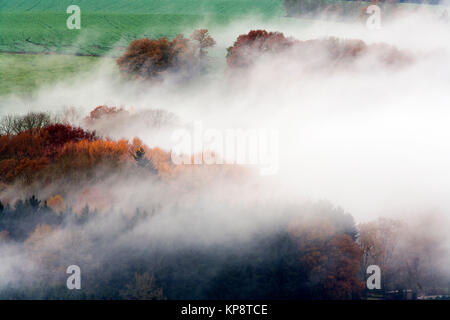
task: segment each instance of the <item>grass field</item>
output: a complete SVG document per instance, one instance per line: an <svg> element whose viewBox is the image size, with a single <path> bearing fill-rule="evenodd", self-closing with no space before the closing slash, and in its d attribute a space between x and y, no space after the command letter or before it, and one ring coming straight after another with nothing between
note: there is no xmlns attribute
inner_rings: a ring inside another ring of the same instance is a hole
<svg viewBox="0 0 450 320"><path fill-rule="evenodd" d="M196 14L208 14L239 15L253 13L259 13L271 15L278 13L281 8L282 0L8 0L0 2L0 11L5 12L40 12L45 11L64 12L69 5L79 5L81 9L88 12L133 13L142 13L165 14L171 13Z"/></svg>
<svg viewBox="0 0 450 320"><path fill-rule="evenodd" d="M69 54L100 55L108 54L119 55L132 39L143 37L149 37L154 38L164 36L172 38L179 33L186 33L191 31L195 28L212 28L223 25L243 17L256 15L263 19L279 19L286 15L282 0L0 0L0 52L64 53ZM66 12L67 6L77 4L81 9L81 30L69 30L66 25L66 21L69 16ZM401 5L406 7L415 5Z"/></svg>
<svg viewBox="0 0 450 320"><path fill-rule="evenodd" d="M149 37L174 36L187 28L193 28L202 21L204 17L197 15L157 14L120 14L82 13L82 30L69 30L66 26L66 15L54 13L7 13L1 14L0 29L0 51L5 52L52 52L72 54L79 54L102 55L115 48L125 47L132 39L146 36ZM222 17L216 22L225 21L226 17ZM15 28L10 28L11 24Z"/></svg>
<svg viewBox="0 0 450 320"><path fill-rule="evenodd" d="M60 80L68 78L76 74L81 75L90 71L94 65L98 63L101 59L108 59L106 58L69 56L59 55L34 55L12 54L4 54L0 53L0 96L12 93L21 94L30 94L41 85L55 83Z"/></svg>
<svg viewBox="0 0 450 320"><path fill-rule="evenodd" d="M169 0L114 0L79 1L63 0L29 0L25 1L0 1L0 52L54 52L58 53L102 55L113 49L112 54L126 46L132 39L140 37L159 37L164 36L173 37L178 33L198 27L208 27L227 23L236 18L251 14L257 14L263 17L271 17L283 15L282 0ZM81 30L69 30L66 26L67 15L66 8L72 4L78 4L81 9Z"/></svg>
<svg viewBox="0 0 450 320"><path fill-rule="evenodd" d="M89 70L100 59L95 57L81 57L72 55L119 55L133 39L143 37L153 38L162 36L173 37L180 33L199 27L206 28L227 24L237 18L248 15L257 15L263 18L279 17L284 14L281 0L77 0L0 0L0 96L12 93L30 93L43 84L54 83L60 80ZM81 30L69 30L66 26L66 21L69 16L66 12L67 6L77 4L81 9ZM65 55L43 55L39 53L56 53ZM33 54L13 54L11 53L35 53Z"/></svg>
<svg viewBox="0 0 450 320"><path fill-rule="evenodd" d="M297 19L284 19L283 0L0 0L0 95L16 92L31 92L41 84L52 83L77 73L87 71L99 59L94 57L77 57L73 55L104 55L119 56L125 49L132 39L144 37L157 38L162 36L173 37L180 33L187 33L196 28L216 28L250 15L285 23L302 25ZM67 6L77 4L81 9L81 30L69 30L66 26L66 21L69 16L66 12ZM65 54L61 56L49 55L39 55L39 53L52 53ZM36 55L16 54L10 53L36 53ZM220 55L224 57L225 53L220 51Z"/></svg>

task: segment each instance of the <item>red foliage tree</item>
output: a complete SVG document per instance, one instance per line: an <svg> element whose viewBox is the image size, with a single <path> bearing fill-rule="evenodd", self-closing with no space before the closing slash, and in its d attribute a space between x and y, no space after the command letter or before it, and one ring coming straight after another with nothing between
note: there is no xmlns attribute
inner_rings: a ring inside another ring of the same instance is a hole
<svg viewBox="0 0 450 320"><path fill-rule="evenodd" d="M263 53L278 53L290 47L294 44L295 40L287 38L281 32L268 32L265 30L251 30L248 34L240 35L235 42L233 46L227 49L227 62L228 66L233 68L249 66L257 56Z"/></svg>
<svg viewBox="0 0 450 320"><path fill-rule="evenodd" d="M115 107L111 107L104 105L100 105L102 106L98 106L93 110L92 110L86 120L91 121L98 120L107 117L113 116L124 113L128 112L121 107L119 108Z"/></svg>
<svg viewBox="0 0 450 320"><path fill-rule="evenodd" d="M199 52L200 56L205 56L206 54L206 48L213 47L216 43L216 42L209 33L207 29L200 29L194 31L191 36L191 40L196 41L198 42Z"/></svg>
<svg viewBox="0 0 450 320"><path fill-rule="evenodd" d="M90 141L94 141L98 139L94 131L92 132L86 131L80 128L73 127L69 125L63 124L53 124L43 129L41 136L44 142L44 149L41 151L48 157L54 158L58 153L58 152L66 143L73 142L77 142L85 140Z"/></svg>
<svg viewBox="0 0 450 320"><path fill-rule="evenodd" d="M291 49L291 55L301 62L303 60L312 65L319 63L319 67L341 66L354 61L362 56L372 54L374 58L383 64L388 65L400 66L408 63L412 60L408 54L386 44L376 44L368 45L364 42L360 40L350 39L340 39L332 37L323 39L316 39L301 41L290 38L286 38L282 33L276 32L268 32L264 30L254 30L246 34L239 36L233 46L228 48L227 61L229 69L244 68L251 66L256 59L262 55L267 54L277 55L284 52L288 49ZM311 57L316 57L316 59L311 59Z"/></svg>
<svg viewBox="0 0 450 320"><path fill-rule="evenodd" d="M132 41L127 51L122 56L117 59L117 63L120 71L124 74L130 75L135 78L151 79L158 78L164 73L171 70L175 71L187 65L188 61L188 56L194 56L189 53L189 40L180 35L171 41L165 37L157 39L151 39L145 38Z"/></svg>
<svg viewBox="0 0 450 320"><path fill-rule="evenodd" d="M16 134L0 135L0 181L8 183L12 182L19 178L26 184L30 184L33 180L36 174L49 166L59 155L64 145L71 142L74 143L82 141L88 141L92 142L98 139L94 132L87 132L80 128L76 128L65 124L51 124L42 128L38 132L35 130L26 130Z"/></svg>
<svg viewBox="0 0 450 320"><path fill-rule="evenodd" d="M44 128L42 135L47 145L56 146L61 146L68 142L77 142L83 140L93 141L99 139L96 136L95 131L91 132L83 130L82 128L78 128L63 124L54 124Z"/></svg>
<svg viewBox="0 0 450 320"><path fill-rule="evenodd" d="M195 30L190 39L185 38L181 35L177 35L172 41L165 37L157 39L151 39L145 38L132 41L127 50L122 56L117 59L117 64L121 73L135 78L146 79L158 79L164 74L171 71L192 71L199 65L200 61L205 55L205 49L214 45L215 43L214 39L208 34L208 29Z"/></svg>

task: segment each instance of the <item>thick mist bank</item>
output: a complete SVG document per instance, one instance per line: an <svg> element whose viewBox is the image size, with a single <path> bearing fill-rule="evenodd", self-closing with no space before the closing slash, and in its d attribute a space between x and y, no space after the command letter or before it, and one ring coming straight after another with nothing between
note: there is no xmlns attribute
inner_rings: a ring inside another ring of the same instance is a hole
<svg viewBox="0 0 450 320"><path fill-rule="evenodd" d="M185 80L174 75L157 84L122 81L111 64L101 64L90 75L44 88L31 98L9 96L0 100L0 115L33 111L51 111L70 124L97 131L102 137L134 139L137 135L149 148L158 147L168 152L173 148L172 134L175 129L192 127L197 121L204 127L223 131L229 129L274 129L278 131L278 170L274 175L260 176L251 169L228 173L222 166L195 168L176 179L165 180L156 174L123 167L114 172L98 166L93 174L103 178L85 190L85 198L78 196L84 186L62 180L45 187L35 184L28 189L18 187L0 191L0 195L12 203L35 195L44 200L62 191L69 212L66 220L49 210L48 216L59 221L56 228L50 223L34 220L35 207L23 209L30 215L30 230L0 245L2 260L0 278L8 296L21 297L27 281L35 286L28 294L34 297L53 297L46 291L40 291L38 278L53 285L54 295L58 296L66 265L78 263L85 269L93 297L127 297L120 287L128 287L134 275L155 272L157 287L164 287L169 298L236 297L239 287L231 279L247 279L253 274L258 274L246 295L264 292L267 297L329 297L330 291L318 292L316 286L331 288L326 277L347 264L346 280L337 296L347 299L360 290L359 253L361 226L353 222L371 222L366 229L376 231L375 244L386 238L395 249L395 258L387 264L384 254L373 258L383 260L393 288L411 288L418 281L427 284L428 292L446 287L448 281L449 243L448 234L450 204L446 195L450 179L446 168L450 155L447 145L448 93L450 46L444 41L449 25L429 19L427 15L419 13L396 20L377 31L370 31L359 25L315 22L303 28L249 19L222 29L209 30L218 43L205 74ZM265 55L255 59L253 66L241 73L230 73L226 66L225 49L233 43L238 35L259 28L271 29L302 40L334 36L346 39L360 39L368 44L387 43L414 57L409 63L399 68L384 65L371 53L343 67L332 66L328 56L318 46L301 58L291 49L274 56ZM123 107L124 111L106 120L86 122L89 112L99 105ZM81 223L76 218L83 212L84 202L97 203L94 217ZM275 279L283 284L276 293L259 286L264 279ZM289 276L302 285L291 290L290 281L279 279ZM392 220L375 220L379 217L399 218L400 226ZM187 287L197 286L198 291L189 297ZM96 283L96 274L102 273L101 284ZM187 270L202 270L201 277ZM181 288L174 285L174 279L180 280Z"/></svg>
<svg viewBox="0 0 450 320"><path fill-rule="evenodd" d="M234 41L238 34L261 27L303 40L332 36L364 40L368 44L381 42L393 45L412 54L416 58L413 64L400 70L387 69L371 60L359 61L355 70L327 71L306 74L302 71L311 62L298 60L288 54L269 61L262 60L242 77L229 77L224 72L225 58L214 58L208 73L194 81L182 82L168 78L162 85L152 86L121 82L111 69L112 65L98 67L90 76L42 89L35 97L24 100L18 97L3 98L1 102L1 115L32 110L48 110L59 112L64 108L75 107L79 115L72 120L81 124L81 118L97 105L122 106L134 113L147 109L160 109L171 112L184 124L191 125L193 121L200 121L204 128L223 130L229 128L277 128L280 137L279 156L280 162L278 175L272 178L283 184L292 196L300 194L311 199L327 199L346 208L359 219L376 216L430 208L446 211L448 207L445 191L449 180L444 166L449 156L444 138L447 134L445 123L447 115L448 46L444 41L448 26L419 13L396 20L376 31L370 31L360 25L317 21L305 27L249 21L234 24L225 29L210 30L218 43L213 52L221 52ZM170 140L170 131L158 134L146 124L138 121L131 125L110 126L105 133L114 138L139 136L147 144L170 150L173 144ZM318 52L314 58L322 56Z"/></svg>

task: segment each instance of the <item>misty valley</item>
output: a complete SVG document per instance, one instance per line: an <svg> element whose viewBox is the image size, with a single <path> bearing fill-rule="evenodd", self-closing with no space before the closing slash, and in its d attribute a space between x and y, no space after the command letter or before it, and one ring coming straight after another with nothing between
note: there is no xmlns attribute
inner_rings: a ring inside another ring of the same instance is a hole
<svg viewBox="0 0 450 320"><path fill-rule="evenodd" d="M411 1L203 0L162 2L157 0L113 1L28 0L0 2L0 300L448 300L450 296L450 202L447 194L450 186L448 137L450 45L447 41L449 26L446 1ZM214 318L220 315L270 315L270 306L254 303L230 304L225 308L197 303L185 303L176 313ZM374 12L381 17L374 22Z"/></svg>

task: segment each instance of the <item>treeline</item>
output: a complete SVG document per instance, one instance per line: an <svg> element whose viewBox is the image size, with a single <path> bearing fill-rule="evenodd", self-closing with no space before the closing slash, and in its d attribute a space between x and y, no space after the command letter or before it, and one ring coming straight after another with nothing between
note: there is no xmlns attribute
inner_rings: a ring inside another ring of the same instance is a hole
<svg viewBox="0 0 450 320"><path fill-rule="evenodd" d="M407 65L412 59L408 53L403 52L392 46L384 44L373 44L369 45L360 40L333 38L315 39L302 41L289 37L285 37L283 33L263 30L253 30L246 34L240 35L231 47L227 48L227 70L231 72L253 66L258 59L265 56L275 58L282 55L295 61L302 61L312 69L325 68L347 67L353 65L360 59L367 57L373 57L374 61L386 66L392 66L397 67ZM184 79L197 75L206 68L207 56L206 48L213 46L215 42L206 29L195 31L191 39L187 39L180 35L171 41L165 37L157 39L141 39L133 41L125 53L117 60L117 64L122 74L128 78L161 81L165 75L176 74ZM318 61L310 62L312 55L319 57ZM193 47L192 42L198 43Z"/></svg>
<svg viewBox="0 0 450 320"><path fill-rule="evenodd" d="M23 115L9 115L0 119L0 191L9 203L19 197L30 196L34 194L42 194L42 190L57 190L57 194L72 202L72 206L79 212L85 203L96 202L97 198L102 198L101 202L106 203L114 201L101 190L96 192L102 194L94 197L92 187L114 175L123 179L161 179L166 182L179 176L188 175L197 170L207 170L212 178L214 172L222 174L243 175L246 169L234 164L205 166L175 165L171 159L171 153L156 147L150 148L138 138L116 140L99 135L95 131L73 126L68 122L61 120L62 116L55 117L48 113L30 113ZM160 110L148 110L132 113L120 107L97 106L82 121L84 128L102 127L102 134L109 134L108 128L121 128L133 131L133 125L158 128L176 123L176 118L173 114ZM35 118L48 120L35 122ZM20 190L20 195L11 190ZM134 129L138 135L140 129ZM47 192L48 196L56 194Z"/></svg>
<svg viewBox="0 0 450 320"><path fill-rule="evenodd" d="M95 170L101 167L106 174L110 170L116 170L120 167L124 168L135 165L141 166L144 162L149 164L146 168L155 173L161 170L168 170L170 156L157 148L151 149L145 146L139 139L135 139L131 142L124 140L115 141L110 139L97 136L95 131L86 131L79 127L74 127L69 124L51 121L51 115L44 113L29 113L25 115L7 116L0 120L0 183L7 184L19 183L23 186L29 186L36 182L44 186L58 179L65 179L73 183L81 181L91 181L96 179ZM97 121L105 115L114 112L114 108L102 106L93 111L87 121Z"/></svg>
<svg viewBox="0 0 450 320"><path fill-rule="evenodd" d="M21 287L13 286L0 290L0 298L48 298L52 299L71 298L112 299L366 299L371 293L365 286L367 266L373 264L380 266L382 273L382 289L376 292L388 299L404 299L408 290L412 299L425 294L449 294L450 282L440 265L444 245L425 224L415 227L398 220L382 219L356 225L351 215L324 202L310 203L292 208L292 217L279 227L260 232L244 240L230 240L210 245L170 245L165 241L144 242L137 245L111 245L118 236L125 237L141 225L152 223L152 218L160 214L156 208L135 209L132 216L111 209L106 216L86 206L78 213L66 205L59 195L43 201L33 196L25 200L19 200L13 205L0 203L0 245L23 243L32 256L36 255L43 268L41 275L43 282L36 280ZM65 269L76 256L83 271L83 291L73 293L65 288ZM75 244L62 241L56 251L47 247L46 239L50 239L58 232L78 234ZM85 231L106 222L112 215L117 229L112 233Z"/></svg>
<svg viewBox="0 0 450 320"><path fill-rule="evenodd" d="M333 37L301 41L290 37L285 37L283 33L277 32L269 32L265 30L254 30L246 34L240 35L232 46L228 48L227 61L228 68L237 69L247 68L255 64L258 58L265 56L275 58L279 55L284 54L289 58L299 61L304 61L312 70L319 71L325 69L332 70L335 68L345 68L351 66L359 59L370 56L374 58L374 62L377 62L385 66L403 66L411 62L411 58L409 54L403 52L392 46L384 44L374 44L368 45L363 40L345 39L341 39ZM316 61L312 63L307 62L314 56Z"/></svg>
<svg viewBox="0 0 450 320"><path fill-rule="evenodd" d="M14 206L1 206L0 218L1 244L21 242L40 255L45 267L42 277L49 280L45 283L37 282L20 289L12 287L0 292L0 298L52 298L149 299L255 299L356 299L364 297L364 285L359 273L361 254L355 241L357 232L351 216L324 204L310 205L299 209L299 221L294 220L278 229L256 235L249 240L233 241L218 245L186 247L181 245L171 248L162 243L129 248L121 247L109 248L108 258L90 262L80 259L83 272L83 291L75 294L66 289L62 271L68 262L62 256L77 256L73 251L78 247L60 247L58 255L47 253L41 244L56 231L79 228L100 222L102 217L87 207L78 215L69 208L58 212L47 203L32 197L24 201L18 200ZM131 219L121 214L119 233L124 234L150 218L148 212L137 210ZM113 240L99 233L83 239L98 247L91 252L84 252L83 256L92 255ZM311 229L304 230L306 221ZM307 214L312 209L316 215ZM326 220L326 226L321 225Z"/></svg>
<svg viewBox="0 0 450 320"><path fill-rule="evenodd" d="M0 201L0 239L3 241L13 241L24 242L35 231L43 225L56 226L60 226L66 223L71 223L82 224L87 222L89 218L97 215L99 213L95 210L90 210L88 204L77 214L71 207L67 209L61 196L57 195L45 201L39 200L34 195L24 200L20 199L16 201L14 205L4 204Z"/></svg>
<svg viewBox="0 0 450 320"><path fill-rule="evenodd" d="M412 290L414 297L421 294L446 293L450 287L449 279L440 267L446 244L434 232L435 227L422 223L416 227L391 219L384 219L356 225L351 216L327 204L312 204L290 209L292 218L281 227L262 232L243 242L227 242L221 245L170 248L156 243L134 247L108 247L117 236L131 233L143 223L152 223L152 217L163 214L156 203L140 206L127 202L114 210L116 199L107 195L107 188L93 187L115 175L120 182L123 177L132 176L139 180L154 178L161 183L168 179L178 179L173 174L188 169L173 167L167 153L157 149L150 149L137 139L132 142L110 140L99 137L95 132L52 121L29 120L35 118L52 119L47 113L7 117L0 140L0 179L3 184L0 189L0 245L23 244L44 268L42 282L33 283L20 289L14 286L3 289L0 296L6 298L55 298L146 299L150 298L187 299L199 298L222 299L250 298L349 299L362 299L368 295L365 285L367 265L379 265L382 271L382 289L386 297L404 297L388 291ZM79 293L70 292L64 287L65 268L72 255L78 256L85 272L83 291ZM46 252L45 240L58 231L80 232L75 243L86 243L81 256L78 247L65 247L63 243L56 251ZM92 111L86 119L91 124L109 117L128 116L122 108L99 106ZM45 198L16 196L34 185L40 190L48 185L61 192ZM88 235L83 231L101 224L112 216L116 217L116 231L110 234L95 233ZM201 171L190 177L192 187L204 178ZM85 261L83 257L96 256L101 251L106 257ZM227 170L222 165L218 172Z"/></svg>

